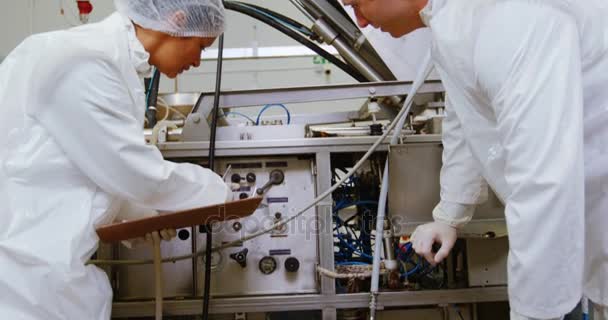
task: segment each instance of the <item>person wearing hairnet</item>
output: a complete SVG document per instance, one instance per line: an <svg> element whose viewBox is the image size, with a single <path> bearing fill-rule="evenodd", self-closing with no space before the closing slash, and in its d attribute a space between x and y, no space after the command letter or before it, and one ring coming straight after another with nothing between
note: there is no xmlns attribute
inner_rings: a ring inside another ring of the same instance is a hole
<svg viewBox="0 0 608 320"><path fill-rule="evenodd" d="M358 24L362 27L373 25L397 38L422 27L429 27L432 35L432 57L447 93L446 116L443 126L443 167L441 173L441 200L433 211L434 222L418 227L411 238L415 250L433 264L438 263L447 256L457 237L457 230L471 219L476 204L485 201L488 183L505 205L506 220L509 233L508 288L512 319L558 319L573 309L583 294L595 303L596 319L608 319L608 234L605 230L608 225L608 80L608 3L602 0L343 0L344 4L353 6ZM434 254L431 247L435 241L441 244L440 250Z"/></svg>
<svg viewBox="0 0 608 320"><path fill-rule="evenodd" d="M211 45L224 28L224 10L221 0L116 0L117 12L100 22L67 30L34 35L24 41L0 64L0 105L2 109L0 120L0 226L0 314L2 319L38 320L93 319L110 319L112 291L105 273L93 266L84 266L99 245L95 227L114 221L122 207L139 208L141 214L130 212L130 218L141 217L144 211L173 211L225 202L230 191L221 178L211 171L192 164L179 164L165 161L157 148L145 144L143 133L145 106L143 78L149 75L152 65L171 78L200 64L201 50ZM166 239L174 236L174 232L161 232Z"/></svg>

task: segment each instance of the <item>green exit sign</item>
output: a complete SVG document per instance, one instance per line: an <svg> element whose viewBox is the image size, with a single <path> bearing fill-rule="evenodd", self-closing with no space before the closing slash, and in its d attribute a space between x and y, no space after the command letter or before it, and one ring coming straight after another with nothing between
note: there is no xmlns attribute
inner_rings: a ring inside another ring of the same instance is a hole
<svg viewBox="0 0 608 320"><path fill-rule="evenodd" d="M324 57L318 56L314 56L313 59L313 64L318 65L329 64L330 62L326 59Z"/></svg>

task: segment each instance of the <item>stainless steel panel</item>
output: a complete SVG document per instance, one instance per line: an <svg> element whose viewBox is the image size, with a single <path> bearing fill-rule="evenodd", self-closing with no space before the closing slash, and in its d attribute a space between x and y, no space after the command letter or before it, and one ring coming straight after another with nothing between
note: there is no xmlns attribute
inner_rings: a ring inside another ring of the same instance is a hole
<svg viewBox="0 0 608 320"><path fill-rule="evenodd" d="M482 286L507 285L507 271L508 241L507 237L495 239L467 239L467 253L468 275L469 287Z"/></svg>
<svg viewBox="0 0 608 320"><path fill-rule="evenodd" d="M422 222L432 220L431 212L439 200L439 174L442 165L441 160L442 148L440 143L392 146L389 155L389 211L393 220L399 221L404 220L409 223Z"/></svg>
<svg viewBox="0 0 608 320"><path fill-rule="evenodd" d="M118 285L115 299L123 300L149 298L154 297L155 292L154 277L154 270L153 265L137 265L135 266L116 266ZM184 260L173 263L167 263L163 264L163 297L183 297L192 296L192 266L190 260ZM163 241L161 245L161 252L163 257L189 254L191 251L191 244L190 240L182 240L176 238L171 241ZM117 245L119 259L134 260L152 259L153 257L151 245L142 245L133 249L129 249L121 245ZM190 231L188 229L182 229L177 232L183 230Z"/></svg>
<svg viewBox="0 0 608 320"><path fill-rule="evenodd" d="M432 221L432 211L434 207L440 200L440 187L439 182L442 163L442 145L438 143L423 143L413 144L407 143L405 144L391 147L389 162L390 179L389 184L389 211L396 234L403 234L404 230L409 226ZM473 220L487 221L495 224L497 220L504 220L504 207L490 189L488 199L485 203L477 206Z"/></svg>
<svg viewBox="0 0 608 320"><path fill-rule="evenodd" d="M217 128L217 141L259 141L276 140L278 136L284 139L300 139L305 138L306 132L306 125L289 124L291 125L271 125L249 126L244 126L234 127L230 126Z"/></svg>
<svg viewBox="0 0 608 320"><path fill-rule="evenodd" d="M276 231L245 242L242 246L225 249L216 254L213 262L211 290L213 296L241 296L271 294L318 293L315 268L318 263L317 236L317 223L315 210L311 209L298 219L287 225L285 229ZM283 170L285 177L283 184L270 187L261 206L252 216L242 219L213 225L213 237L214 245L221 243L237 240L243 236L271 226L276 220L276 214L281 213L281 219L289 218L315 198L315 179L312 172L312 160L293 157L273 157L271 158L250 158L222 159L218 161L218 166L223 170L231 165L231 173L225 178L229 182L232 174L238 174L244 178L249 172L256 175L256 183L241 182L241 191L234 192L233 196L238 199L241 193L251 194L268 181L269 173L275 169ZM276 270L269 274L264 274L260 271L259 264L262 259L270 255L276 262ZM242 250L248 248L247 263L245 269L229 256L231 254ZM298 272L287 272L284 261L291 257L298 259L300 265ZM202 294L204 270L204 261L198 260L198 274L200 278L198 292ZM206 241L204 234L197 234L197 241L199 248L204 248ZM234 228L236 222L240 223L241 229Z"/></svg>
<svg viewBox="0 0 608 320"><path fill-rule="evenodd" d="M315 267L319 262L317 250L317 224L315 212L313 208L282 230L271 233L246 242L243 246L226 249L213 254L214 262L212 285L212 295L217 296L232 296L266 294L317 293ZM245 164L258 163L262 168L233 168L231 172L240 174L243 178L249 173L255 173L257 182L253 184L244 183L242 191L233 192L236 200L241 193L251 193L266 182L270 171L276 168L285 171L285 182L281 185L272 187L267 193L262 207L252 216L238 221L243 227L237 231L233 228L234 221L214 225L214 242L234 241L245 235L269 226L275 222L277 212L281 213L283 219L293 214L313 199L315 195L315 178L312 172L312 159L300 160L294 157L275 157L271 158L225 159L218 161L218 165L224 168L229 164ZM119 300L150 298L154 296L153 269L151 265L117 267L118 277L118 289L116 297ZM192 265L189 260L163 264L164 282L164 297L184 297L192 295ZM162 244L163 256L185 255L192 251L191 237L183 240L177 239ZM151 249L144 246L131 250L123 247L119 249L119 259L152 259ZM260 260L266 256L271 256L277 261L277 270L268 275L262 274L258 266ZM247 267L243 268L235 261L229 258L230 254L244 249L248 248ZM300 266L298 272L287 272L284 265L286 258L294 257L299 260ZM202 292L203 261L199 258L198 265L200 278L198 292ZM198 248L204 248L205 244L204 234L197 234ZM191 229L182 229L188 233Z"/></svg>

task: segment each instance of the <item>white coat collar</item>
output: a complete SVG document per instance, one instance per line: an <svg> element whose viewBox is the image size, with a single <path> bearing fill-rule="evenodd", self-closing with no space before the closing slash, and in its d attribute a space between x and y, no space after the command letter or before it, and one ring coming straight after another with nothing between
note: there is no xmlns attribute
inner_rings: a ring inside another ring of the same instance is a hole
<svg viewBox="0 0 608 320"><path fill-rule="evenodd" d="M430 27L430 22L434 15L436 15L439 10L443 7L446 1L447 0L428 0L427 4L419 13L420 16L424 24L428 27Z"/></svg>
<svg viewBox="0 0 608 320"><path fill-rule="evenodd" d="M150 77L151 67L149 63L150 54L146 51L144 47L136 36L135 29L134 25L129 18L119 13L121 17L128 36L128 40L130 59L139 76L142 77Z"/></svg>

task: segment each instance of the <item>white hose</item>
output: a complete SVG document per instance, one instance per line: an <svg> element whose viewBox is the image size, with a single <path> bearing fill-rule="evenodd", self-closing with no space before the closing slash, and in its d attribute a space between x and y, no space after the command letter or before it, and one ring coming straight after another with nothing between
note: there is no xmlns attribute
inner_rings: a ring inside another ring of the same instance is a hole
<svg viewBox="0 0 608 320"><path fill-rule="evenodd" d="M285 220L276 223L268 228L243 237L238 240L226 243L213 247L213 251L216 251L242 244L244 242L271 232L287 224L302 215L309 209L316 205L332 193L341 185L359 170L367 160L377 149L382 143L391 131L395 129L391 140L391 144L396 144L402 128L407 118L415 94L421 87L432 68L429 52L424 61L423 67L413 84L407 97L404 105L395 118L389 125L384 132L374 143L358 162L337 182L331 187L313 200L310 204L306 206L294 215ZM153 261L147 260L115 261L109 260L93 260L89 262L100 265L127 265L148 264ZM200 251L194 254L173 257L162 260L164 262L172 262L189 259L204 255L205 251ZM378 233L374 257L376 257L376 252L382 251L376 247L382 243L382 233ZM383 185L387 179L383 179ZM387 203L385 198L384 204ZM386 198L386 193L383 197ZM382 209L382 216L384 214Z"/></svg>
<svg viewBox="0 0 608 320"><path fill-rule="evenodd" d="M371 287L370 291L373 299L370 303L370 320L375 318L375 301L379 287L380 265L381 259L380 254L381 254L384 230L384 223L386 206L388 191L388 180L389 176L388 167L388 156L385 163L379 200L376 229L376 239L374 248ZM399 117L394 121L398 122L391 138L390 145L394 145L398 142L399 134L404 125L413 102L414 96L429 75L433 68L430 51L429 51L426 56L407 97L403 107L400 113L401 117Z"/></svg>
<svg viewBox="0 0 608 320"><path fill-rule="evenodd" d="M163 120L167 119L170 112L171 111L175 113L183 119L187 119L187 116L178 110L178 109L171 106L162 98L158 96L157 101L157 106L161 106L165 108L166 110L164 118L163 116Z"/></svg>

